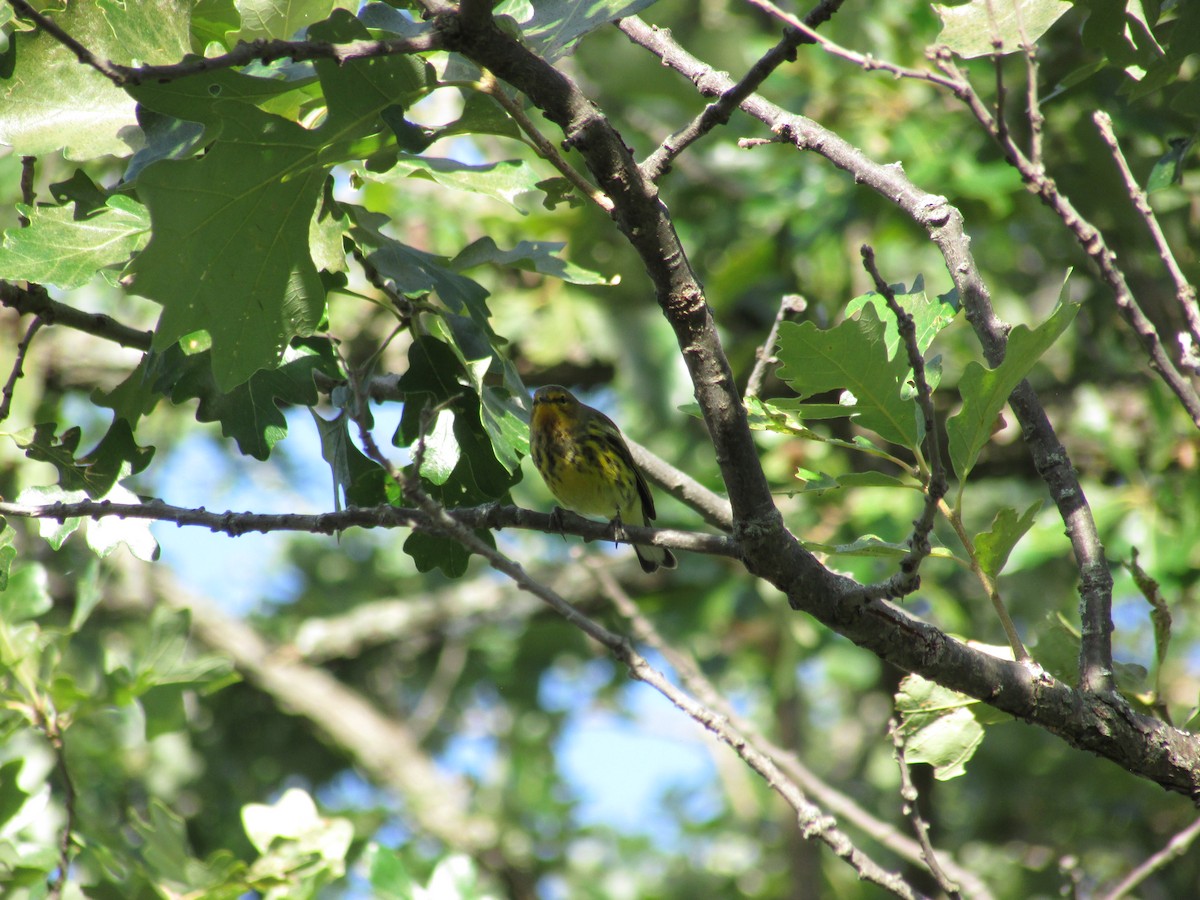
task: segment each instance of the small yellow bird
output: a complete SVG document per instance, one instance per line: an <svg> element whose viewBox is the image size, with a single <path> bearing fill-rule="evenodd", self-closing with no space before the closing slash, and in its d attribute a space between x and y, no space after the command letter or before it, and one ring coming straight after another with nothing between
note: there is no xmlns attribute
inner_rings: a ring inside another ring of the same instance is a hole
<svg viewBox="0 0 1200 900"><path fill-rule="evenodd" d="M653 499L645 479L636 466L618 427L603 413L582 403L563 387L549 384L534 393L531 423L531 453L534 464L550 491L563 506L582 515L603 516L619 526L623 518L649 525L656 515ZM674 568L677 562L670 550L652 545L635 545L634 549L644 572L651 573L660 568Z"/></svg>

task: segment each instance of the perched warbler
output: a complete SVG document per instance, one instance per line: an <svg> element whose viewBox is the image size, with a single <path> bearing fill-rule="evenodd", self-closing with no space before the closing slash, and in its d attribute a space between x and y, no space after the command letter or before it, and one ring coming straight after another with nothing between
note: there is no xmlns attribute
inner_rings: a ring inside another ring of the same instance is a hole
<svg viewBox="0 0 1200 900"><path fill-rule="evenodd" d="M652 495L617 426L604 414L582 403L563 387L552 385L539 388L534 395L531 423L531 453L534 464L550 491L563 506L582 515L604 516L619 526L623 519L648 525L656 515ZM660 568L675 568L676 559L669 549L650 545L635 545L634 549L644 572L651 573Z"/></svg>

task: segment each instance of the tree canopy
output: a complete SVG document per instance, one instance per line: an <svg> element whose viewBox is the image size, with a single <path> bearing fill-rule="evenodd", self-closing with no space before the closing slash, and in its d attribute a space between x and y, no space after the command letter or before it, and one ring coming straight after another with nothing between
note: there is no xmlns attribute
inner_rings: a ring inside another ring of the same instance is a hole
<svg viewBox="0 0 1200 900"><path fill-rule="evenodd" d="M1182 897L1200 883L1199 621L1200 312L1197 301L1200 4L1174 0L974 0L944 5L737 2L394 0L148 0L138 3L8 0L0 6L0 324L7 337L0 359L0 883L12 897ZM656 496L658 528L559 514L528 458L531 389L561 383L618 422ZM670 547L679 568L641 573L629 543Z"/></svg>

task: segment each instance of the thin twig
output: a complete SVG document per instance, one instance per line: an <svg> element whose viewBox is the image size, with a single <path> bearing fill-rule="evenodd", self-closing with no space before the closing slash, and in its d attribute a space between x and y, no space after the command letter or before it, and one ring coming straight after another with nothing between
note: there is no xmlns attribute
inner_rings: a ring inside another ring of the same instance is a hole
<svg viewBox="0 0 1200 900"><path fill-rule="evenodd" d="M1200 429L1200 396L1190 381L1181 374L1165 349L1160 335L1141 307L1116 262L1116 254L1109 249L1101 232L1078 212L1068 198L1059 191L1055 182L1018 147L1010 135L1002 136L995 118L957 65L951 53L943 47L935 57L939 67L948 75L955 94L999 145L1009 163L1017 170L1028 189L1050 208L1098 267L1104 281L1113 295L1117 307L1140 340L1152 366L1176 396L1196 426Z"/></svg>
<svg viewBox="0 0 1200 900"><path fill-rule="evenodd" d="M56 873L48 888L47 897L51 900L59 900L65 888L70 868L72 847L74 836L76 813L76 795L74 785L66 759L65 748L65 734L56 714L47 715L42 709L38 710L39 725L50 745L55 762L55 768L63 786L63 803L65 820L59 842L59 860Z"/></svg>
<svg viewBox="0 0 1200 900"><path fill-rule="evenodd" d="M774 352L780 326L789 316L799 314L807 308L807 302L801 295L787 294L781 298L781 302L772 326L765 341L756 351L756 361L747 382L743 398L758 398L769 366L777 362Z"/></svg>
<svg viewBox="0 0 1200 900"><path fill-rule="evenodd" d="M335 534L348 528L433 527L422 509L384 504L374 507L356 507L313 515L240 512L218 512L173 506L157 500L142 504L123 504L102 500L34 505L0 501L0 515L60 521L75 518L120 518L170 522L178 525L202 527L234 537L253 532L304 532L318 534ZM611 525L568 513L563 514L560 529L547 514L514 506L486 505L458 508L446 513L467 529L483 528L494 529L509 528L576 535L588 540L612 540ZM720 556L737 557L737 544L728 536L628 525L618 542L652 544Z"/></svg>
<svg viewBox="0 0 1200 900"><path fill-rule="evenodd" d="M493 98L509 115L528 138L539 155L553 166L585 197L610 215L614 207L611 199L566 161L555 145L543 135L517 102L508 96L492 73L485 70L477 86L481 92Z"/></svg>
<svg viewBox="0 0 1200 900"><path fill-rule="evenodd" d="M1200 345L1200 310L1197 306L1197 294L1195 286L1189 283L1178 263L1149 202L1148 195L1141 187L1134 176L1122 151L1115 133L1111 117L1103 111L1093 113L1093 119L1103 140L1109 148L1125 183L1128 194L1150 233L1162 260L1176 287L1176 297L1185 316L1195 345Z"/></svg>
<svg viewBox="0 0 1200 900"><path fill-rule="evenodd" d="M782 39L754 63L739 82L719 93L718 99L711 103L686 126L663 141L659 148L639 166L644 176L649 182L658 182L669 169L671 162L688 147L717 127L727 123L732 113L784 62L794 60L797 47L813 40L807 32L793 27L786 30ZM823 0L802 20L805 27L811 30L828 20L840 7L845 0ZM712 95L716 92L706 92L702 82L697 84L702 94Z"/></svg>
<svg viewBox="0 0 1200 900"><path fill-rule="evenodd" d="M1171 837L1167 844L1160 850L1145 860L1128 874L1111 890L1101 896L1101 900L1120 900L1128 895L1150 876L1184 855L1200 833L1200 816L1189 825Z"/></svg>
<svg viewBox="0 0 1200 900"><path fill-rule="evenodd" d="M124 66L97 56L47 16L37 11L25 0L7 0L19 14L33 21L74 54L80 62L94 69L119 87L137 85L147 82L163 83L206 72L246 65L257 60L266 63L287 58L297 61L328 59L343 63L353 60L391 55L413 54L438 49L440 45L439 37L433 32L409 38L352 41L339 44L321 41L258 40L240 43L228 53L209 58L199 57L167 65Z"/></svg>
<svg viewBox="0 0 1200 900"><path fill-rule="evenodd" d="M917 865L924 864L923 847L861 807L853 800L829 785L801 763L795 753L777 745L741 716L705 674L693 654L668 642L616 580L609 567L590 559L585 565L619 613L628 621L635 638L653 649L667 661L685 688L703 704L723 716L761 752L768 756L803 790L812 794L822 803L889 850ZM991 892L977 877L948 858L944 866L958 879L971 887L971 896L981 900L990 900Z"/></svg>
<svg viewBox="0 0 1200 900"><path fill-rule="evenodd" d="M960 887L950 879L939 862L929 837L929 825L920 812L918 804L918 791L912 780L910 771L905 756L905 737L895 718L889 720L888 731L893 743L895 757L897 761L901 782L900 794L903 801L903 811L909 818L918 841L922 848L924 861L941 888L951 900L961 900Z"/></svg>
<svg viewBox="0 0 1200 900"><path fill-rule="evenodd" d="M939 508L945 518L951 526L967 554L971 569L980 582L1000 621L1014 655L1014 659L1019 662L1026 662L1032 659L1022 642L1004 603L995 579L990 576L979 561L974 543L963 522L959 510L942 502Z"/></svg>
<svg viewBox="0 0 1200 900"><path fill-rule="evenodd" d="M900 572L886 583L893 591L883 597L900 597L912 593L920 586L919 567L932 550L929 539L940 502L948 489L932 399L932 393L926 377L924 359L919 346L912 316L900 306L893 291L876 266L873 248L864 243L860 250L865 268L874 281L876 291L884 298L897 323L899 336L905 347L916 391L916 400L922 414L926 460L920 467L927 470L925 482L925 500L921 515L914 523L914 530L908 541L909 550L900 563Z"/></svg>
<svg viewBox="0 0 1200 900"><path fill-rule="evenodd" d="M1045 172L1043 148L1044 128L1044 116L1041 111L1038 90L1038 81L1039 69L1036 57L1036 44L1025 39L1024 44L1026 62L1027 96L1027 113L1030 130L1030 161L1036 172ZM1019 5L1013 7L1019 10ZM1024 40L1022 24L1022 35Z"/></svg>
<svg viewBox="0 0 1200 900"><path fill-rule="evenodd" d="M23 376L23 365L33 338L43 324L43 319L35 316L28 327L24 336L17 346L15 360L8 379L0 393L0 422L6 420L10 414L16 382Z"/></svg>
<svg viewBox="0 0 1200 900"><path fill-rule="evenodd" d="M931 70L912 69L876 59L845 48L819 34L812 28L792 14L782 9L769 0L746 0L752 5L778 19L804 35L828 53L859 66L866 71L885 71L897 77L926 81L952 89L955 87L952 80Z"/></svg>
<svg viewBox="0 0 1200 900"><path fill-rule="evenodd" d="M1004 58L1002 50L1003 46L1003 41L997 37L993 42L993 52L992 57L995 74L995 84L996 96L994 105L997 133L1001 141L1008 141L1009 135L1005 106L1007 99L1007 89L1003 76L1003 68Z"/></svg>

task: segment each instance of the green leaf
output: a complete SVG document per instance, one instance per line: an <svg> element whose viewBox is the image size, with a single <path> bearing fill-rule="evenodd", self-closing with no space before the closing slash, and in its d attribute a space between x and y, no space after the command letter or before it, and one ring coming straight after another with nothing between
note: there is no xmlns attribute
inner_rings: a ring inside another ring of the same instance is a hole
<svg viewBox="0 0 1200 900"><path fill-rule="evenodd" d="M0 519L0 592L7 589L11 566L17 555L17 550L13 544L15 532L1 516Z"/></svg>
<svg viewBox="0 0 1200 900"><path fill-rule="evenodd" d="M466 92L462 114L457 120L436 130L438 139L459 134L473 135L489 134L525 140L523 133L507 111L491 96L475 90Z"/></svg>
<svg viewBox="0 0 1200 900"><path fill-rule="evenodd" d="M53 608L53 601L49 592L47 571L40 564L32 563L20 567L10 575L7 587L0 595L0 618L10 625L35 619Z"/></svg>
<svg viewBox="0 0 1200 900"><path fill-rule="evenodd" d="M281 367L257 371L246 381L227 393L221 391L212 370L212 355L207 351L188 356L176 344L163 352L151 355L145 363L145 381L153 391L166 395L176 404L192 399L199 399L195 418L202 422L220 422L223 436L234 438L243 454L262 460L268 459L272 448L287 435L287 421L281 407L285 405L314 406L319 398L312 378L316 371L327 367L327 361L317 354L301 349L288 349Z"/></svg>
<svg viewBox="0 0 1200 900"><path fill-rule="evenodd" d="M901 729L905 739L905 755L908 763L926 763L934 767L935 778L943 781L965 774L965 766L983 741L983 727L971 711L979 702L915 675L908 675L903 679L895 699L897 710L901 717Z"/></svg>
<svg viewBox="0 0 1200 900"><path fill-rule="evenodd" d="M241 23L241 17L234 0L195 0L191 16L191 33L194 46L202 48L213 42L223 46L230 46L228 35L237 31Z"/></svg>
<svg viewBox="0 0 1200 900"><path fill-rule="evenodd" d="M150 530L150 520L110 516L88 521L86 539L89 547L99 558L105 558L119 546L125 545L133 556L146 562L156 561L159 555L159 547ZM134 493L118 484L113 486L103 499L116 503L127 504L137 504L141 501Z"/></svg>
<svg viewBox="0 0 1200 900"><path fill-rule="evenodd" d="M343 497L346 505L362 507L373 506L387 501L383 487L386 473L380 466L360 451L350 436L349 427L351 419L343 409L333 420L326 420L310 408L310 412L317 426L320 437L323 457L330 466L334 482L334 508L341 510Z"/></svg>
<svg viewBox="0 0 1200 900"><path fill-rule="evenodd" d="M314 63L328 106L327 118L314 130L259 109L256 101L293 89L294 85L225 72L130 88L139 102L164 114L205 124L215 140L201 158L164 160L147 167L137 178L138 193L149 208L153 227L151 240L132 265L133 290L164 305L153 345L161 351L191 332L205 330L212 338L213 374L223 393L243 383L260 368L276 365L291 338L310 334L323 316L325 296L308 240L329 167L361 152L356 142L385 128L379 112L392 104L412 102L429 88L429 72L423 63L402 55L352 61L343 65L324 60ZM314 40L343 41L368 38L366 30L349 14L339 10L328 22L309 30Z"/></svg>
<svg viewBox="0 0 1200 900"><path fill-rule="evenodd" d="M291 40L296 38L301 30L328 17L335 8L354 10L360 4L343 0L238 0L237 6L241 17L241 29L231 38L230 43L260 39L272 39Z"/></svg>
<svg viewBox="0 0 1200 900"><path fill-rule="evenodd" d="M201 148L206 130L201 124L158 113L140 104L135 111L145 139L145 145L134 154L127 167L124 178L125 182L133 182L144 168L162 159L188 159Z"/></svg>
<svg viewBox="0 0 1200 900"><path fill-rule="evenodd" d="M524 402L529 394L509 358L496 350L489 337L475 320L460 316L444 315L440 320L447 328L441 329L449 345L459 358L460 363L481 402L479 412L496 458L511 474L518 471L521 459L529 452L528 415ZM504 383L502 387L490 383L489 374L497 368L503 373Z"/></svg>
<svg viewBox="0 0 1200 900"><path fill-rule="evenodd" d="M24 758L14 758L0 765L0 831L18 813L31 795L18 785L18 779L24 764Z"/></svg>
<svg viewBox="0 0 1200 900"><path fill-rule="evenodd" d="M387 217L353 205L346 205L346 210L355 224L350 236L367 255L368 262L389 281L396 291L410 298L420 298L432 292L454 313L466 312L488 336L489 345L493 334L489 321L490 313L486 305L487 290L473 280L451 269L447 259L408 246L384 234L381 229L389 223Z"/></svg>
<svg viewBox="0 0 1200 900"><path fill-rule="evenodd" d="M923 355L939 332L952 323L959 309L952 294L929 298L924 290L923 277L917 277L910 291L902 285L893 286L896 301L913 319L918 349ZM848 319L868 304L874 306L878 317L885 325L884 341L889 359L899 354L907 358L907 352L900 345L899 326L883 295L871 292L851 300L847 305L845 314Z"/></svg>
<svg viewBox="0 0 1200 900"><path fill-rule="evenodd" d="M1151 32L1141 0L1075 0L1077 5L1089 11L1082 29L1082 39L1085 47L1103 53L1111 65L1121 68L1135 81L1142 79L1147 71L1163 58L1163 51Z"/></svg>
<svg viewBox="0 0 1200 900"><path fill-rule="evenodd" d="M147 740L153 740L162 735L184 730L187 725L187 717L184 706L183 689L178 685L165 685L150 688L138 700L143 711L145 722L145 736Z"/></svg>
<svg viewBox="0 0 1200 900"><path fill-rule="evenodd" d="M523 43L533 52L551 61L566 53L579 38L609 22L634 15L653 4L657 0L540 0L534 5L525 0L507 0L493 9L496 16L509 15L519 24Z"/></svg>
<svg viewBox="0 0 1200 900"><path fill-rule="evenodd" d="M396 385L406 399L401 420L392 442L399 447L412 447L420 436L424 410L439 406L455 411L454 436L459 448L459 459L450 478L442 485L429 485L431 493L444 504L451 507L485 502L503 497L520 478L519 455L527 449L528 432L515 408L506 407L498 389L494 389L497 408L489 411L469 384L478 382L478 371L487 360L465 363L451 346L430 336L421 336L409 349L407 370ZM466 375L468 365L477 370Z"/></svg>
<svg viewBox="0 0 1200 900"><path fill-rule="evenodd" d="M242 820L246 833L254 847L263 855L279 854L279 862L300 862L307 856L314 854L324 863L341 864L344 860L354 835L353 827L348 819L321 816L310 796L299 788L288 788L275 804L248 804L242 808Z"/></svg>
<svg viewBox="0 0 1200 900"><path fill-rule="evenodd" d="M990 577L995 578L1003 569L1013 548L1025 533L1031 528L1042 505L1042 501L1035 501L1019 517L1015 509L1008 507L1001 508L995 515L991 529L987 532L976 535L974 542L978 561L981 567Z"/></svg>
<svg viewBox="0 0 1200 900"><path fill-rule="evenodd" d="M1164 189L1182 182L1183 163L1194 142L1194 138L1175 138L1169 141L1170 149L1155 163L1147 182L1146 191L1149 193Z"/></svg>
<svg viewBox="0 0 1200 900"><path fill-rule="evenodd" d="M431 875L426 891L428 896L453 900L480 900L483 896L476 865L470 857L455 853L440 860Z"/></svg>
<svg viewBox="0 0 1200 900"><path fill-rule="evenodd" d="M886 327L873 305L865 305L857 316L827 330L819 330L813 322L796 323L786 322L780 327L777 357L781 364L778 375L803 399L815 394L840 389L851 393L854 405L844 405L844 415L855 415L859 424L876 432L887 441L909 447L916 447L919 442L916 404L913 398L903 396L909 370L906 354L895 352L889 355L886 343Z"/></svg>
<svg viewBox="0 0 1200 900"><path fill-rule="evenodd" d="M962 57L971 58L998 53L1007 54L1021 49L1026 43L1033 44L1065 13L1071 9L1071 4L1062 0L974 0L962 6L933 5L934 12L942 19L943 27L936 41Z"/></svg>
<svg viewBox="0 0 1200 900"><path fill-rule="evenodd" d="M964 372L959 385L963 400L962 409L948 420L946 428L951 459L958 479L964 481L993 432L993 425L1012 392L1036 363L1072 322L1079 308L1079 304L1061 301L1046 322L1032 330L1023 325L1017 326L1010 334L1004 361L996 369L988 369L973 361Z"/></svg>
<svg viewBox="0 0 1200 900"><path fill-rule="evenodd" d="M565 247L565 243L521 241L509 251L501 251L492 238L486 236L475 241L459 253L450 263L450 267L458 271L485 264L512 267L558 278L574 284L612 284L611 280L595 272L581 268L554 255Z"/></svg>
<svg viewBox="0 0 1200 900"><path fill-rule="evenodd" d="M421 456L419 475L437 485L443 485L450 477L461 456L460 448L454 435L455 414L450 409L442 409L436 415L428 430L412 449L414 455L419 452Z"/></svg>
<svg viewBox="0 0 1200 900"><path fill-rule="evenodd" d="M109 673L115 685L114 702L120 705L127 705L154 688L169 685L201 689L227 684L233 666L227 658L213 654L199 654L189 651L190 612L160 607L155 608L141 631L127 648L106 648L105 671Z"/></svg>
<svg viewBox="0 0 1200 900"><path fill-rule="evenodd" d="M363 858L367 868L368 880L371 890L371 895L379 900L412 900L415 894L416 884L408 872L400 856L390 848L371 842L364 851Z"/></svg>
<svg viewBox="0 0 1200 900"><path fill-rule="evenodd" d="M129 198L118 195L109 199L107 205L94 214L82 216L69 207L17 206L31 222L27 227L7 229L0 244L0 277L12 280L23 280L69 288L85 284L97 274L97 270L115 265L124 265L134 253L144 245L149 227L149 218L144 208Z"/></svg>
<svg viewBox="0 0 1200 900"><path fill-rule="evenodd" d="M402 550L413 559L417 571L424 573L440 568L447 578L460 578L467 570L471 554L457 541L415 530L405 541Z"/></svg>
<svg viewBox="0 0 1200 900"><path fill-rule="evenodd" d="M10 436L29 458L52 464L59 472L59 484L66 490L83 490L94 500L108 494L118 479L141 471L149 464L154 452L153 448L140 447L136 443L129 423L119 418L114 420L104 438L88 453L77 459L75 455L82 435L78 427L69 428L60 435L55 435L55 423L43 423Z"/></svg>
<svg viewBox="0 0 1200 900"><path fill-rule="evenodd" d="M803 493L823 493L828 491L849 488L877 487L900 488L920 491L920 484L882 472L871 471L846 473L839 476L832 476L825 473L799 468L795 477L804 483Z"/></svg>
<svg viewBox="0 0 1200 900"><path fill-rule="evenodd" d="M392 183L399 179L410 177L424 178L445 187L481 194L504 202L521 212L516 202L520 196L537 191L541 176L528 164L521 160L506 160L492 163L468 164L449 159L402 155L387 173L370 176L375 180Z"/></svg>
<svg viewBox="0 0 1200 900"><path fill-rule="evenodd" d="M1138 552L1135 547L1131 553L1131 558L1125 564L1143 596L1151 607L1151 618L1153 626L1155 642L1155 663L1160 668L1165 662L1171 638L1172 618L1169 605L1163 596L1160 586L1141 566L1138 561Z"/></svg>
<svg viewBox="0 0 1200 900"><path fill-rule="evenodd" d="M70 633L77 633L87 621L91 613L103 598L103 593L100 581L100 567L97 559L93 558L88 561L82 573L75 579L75 603L69 625Z"/></svg>
<svg viewBox="0 0 1200 900"><path fill-rule="evenodd" d="M0 83L0 143L11 145L15 154L41 156L63 151L67 159L86 160L108 155L125 157L139 148L141 141L131 97L98 72L81 62L54 37L40 29L11 36L18 47L13 75ZM189 12L191 4L185 0L144 0L134 3L101 2L68 4L64 11L45 10L62 27L97 56L125 65L137 61L155 64L178 62L190 49Z"/></svg>
<svg viewBox="0 0 1200 900"><path fill-rule="evenodd" d="M40 506L46 506L57 502L66 503L75 503L87 499L87 493L81 490L67 491L56 485L51 486L34 486L22 490L17 499L19 503ZM50 518L40 518L37 522L40 536L56 551L60 549L68 537L78 529L84 520L80 517L64 518L61 522Z"/></svg>

